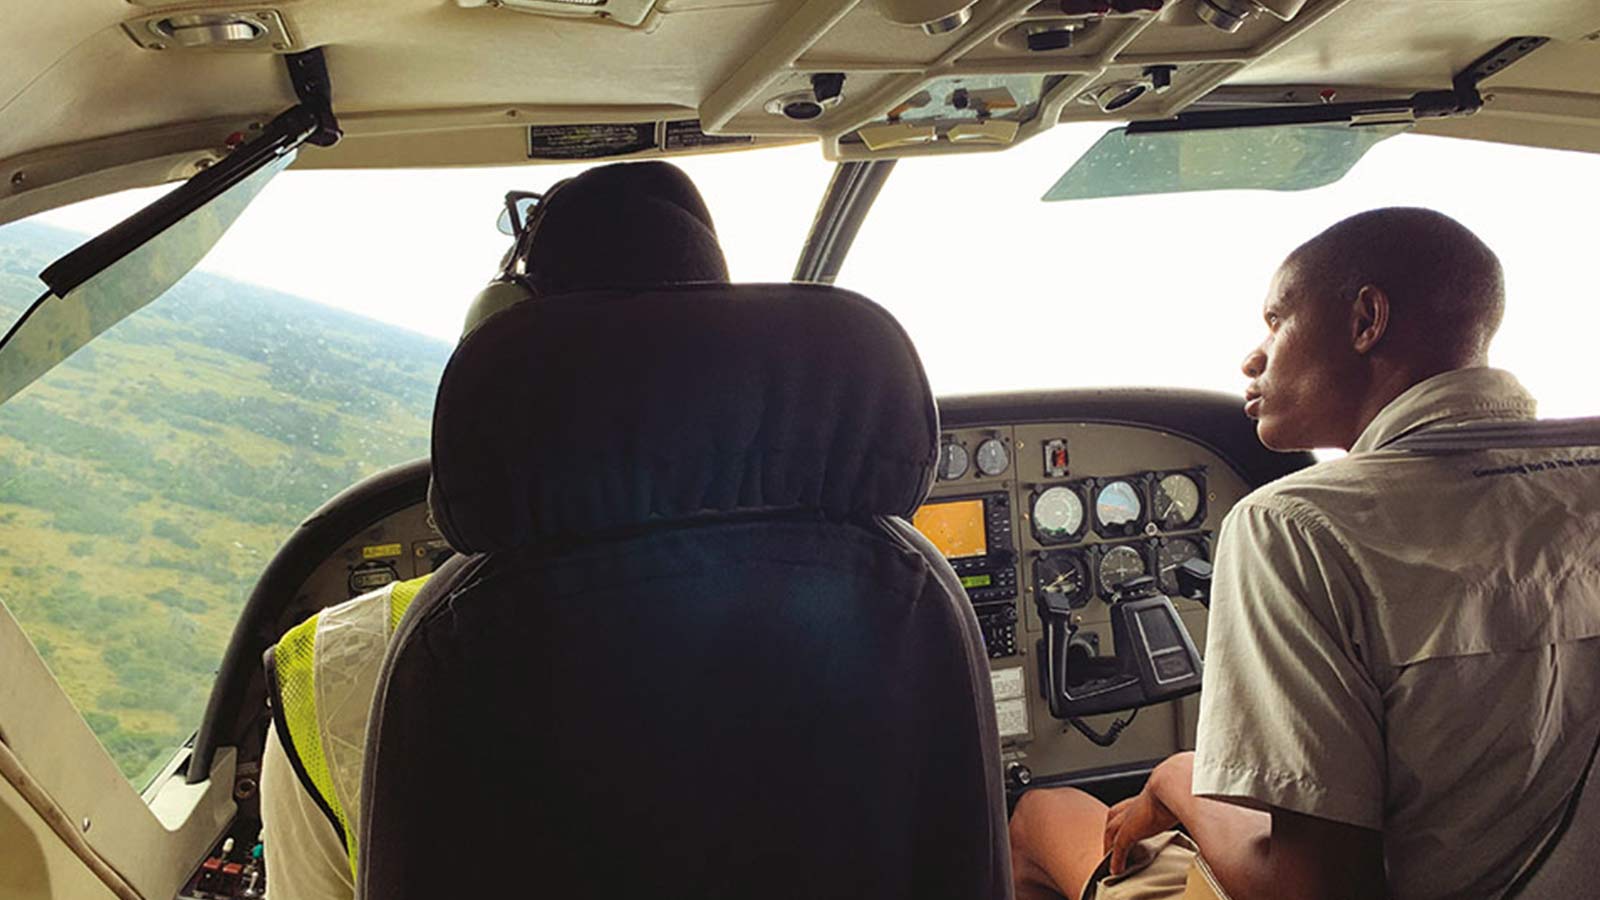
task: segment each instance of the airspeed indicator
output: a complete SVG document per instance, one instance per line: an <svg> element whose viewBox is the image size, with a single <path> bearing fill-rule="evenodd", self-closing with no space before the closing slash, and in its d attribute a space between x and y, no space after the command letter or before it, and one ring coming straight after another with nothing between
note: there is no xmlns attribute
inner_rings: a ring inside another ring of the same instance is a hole
<svg viewBox="0 0 1600 900"><path fill-rule="evenodd" d="M1082 530L1085 518L1085 508L1080 495L1070 487L1056 486L1045 490L1035 498L1032 513L1032 519L1036 535L1042 542L1058 542L1076 537Z"/></svg>

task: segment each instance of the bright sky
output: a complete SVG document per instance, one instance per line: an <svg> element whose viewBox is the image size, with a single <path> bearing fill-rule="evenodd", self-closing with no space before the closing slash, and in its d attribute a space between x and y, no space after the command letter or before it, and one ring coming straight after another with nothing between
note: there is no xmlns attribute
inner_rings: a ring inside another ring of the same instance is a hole
<svg viewBox="0 0 1600 900"><path fill-rule="evenodd" d="M1240 359L1261 337L1259 305L1274 268L1292 247L1347 214L1382 205L1424 205L1457 217L1499 252L1508 272L1509 306L1491 361L1513 370L1537 396L1544 416L1600 415L1592 362L1594 334L1600 333L1600 280L1594 276L1595 210L1600 208L1600 156L1407 136L1383 142L1338 184L1304 193L1236 192L1041 204L1038 198L1099 135L1099 127L1063 127L1005 153L911 160L899 164L867 220L838 282L887 306L912 334L938 394L1095 385L1170 385L1241 392ZM453 340L467 302L494 271L508 241L493 228L506 189L539 189L578 170L574 167L284 174L268 187L201 267ZM681 159L708 199L736 280L787 280L832 169L813 146ZM159 193L143 190L42 214L38 220L88 232L104 228Z"/></svg>

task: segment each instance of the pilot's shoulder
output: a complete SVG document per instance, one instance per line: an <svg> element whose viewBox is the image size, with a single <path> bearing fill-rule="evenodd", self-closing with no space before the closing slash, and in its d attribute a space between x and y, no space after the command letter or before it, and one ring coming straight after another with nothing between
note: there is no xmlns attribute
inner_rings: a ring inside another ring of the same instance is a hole
<svg viewBox="0 0 1600 900"><path fill-rule="evenodd" d="M1305 525L1336 530L1340 524L1353 516L1359 518L1378 498L1390 493L1408 478L1404 465L1396 466L1392 458L1384 459L1374 454L1358 454L1319 462L1256 488L1236 505L1234 514L1243 515L1255 511L1293 520Z"/></svg>

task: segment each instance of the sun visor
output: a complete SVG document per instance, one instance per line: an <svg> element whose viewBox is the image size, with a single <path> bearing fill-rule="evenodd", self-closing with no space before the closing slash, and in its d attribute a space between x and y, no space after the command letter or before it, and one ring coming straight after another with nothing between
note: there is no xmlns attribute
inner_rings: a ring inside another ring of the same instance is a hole
<svg viewBox="0 0 1600 900"><path fill-rule="evenodd" d="M454 549L464 552L509 550L547 539L571 538L653 523L744 511L811 510L835 519L912 514L931 486L938 447L937 412L920 362L905 332L884 310L856 294L820 285L689 285L646 291L579 293L526 302L496 315L462 341L443 374L434 415L430 501L437 524Z"/></svg>
<svg viewBox="0 0 1600 900"><path fill-rule="evenodd" d="M1126 128L1111 129L1041 197L1047 202L1081 199L1224 190L1299 191L1338 182L1376 144L1406 130L1409 125L1372 125L1357 127L1341 124L1244 128L1130 134Z"/></svg>
<svg viewBox="0 0 1600 900"><path fill-rule="evenodd" d="M290 150L161 227L130 249L125 239L106 240L148 212L144 211L56 263L40 277L51 286L18 320L0 341L0 404L10 399L78 350L133 313L155 301L198 264L272 178L293 162L296 154ZM73 271L59 278L54 273L65 268Z"/></svg>

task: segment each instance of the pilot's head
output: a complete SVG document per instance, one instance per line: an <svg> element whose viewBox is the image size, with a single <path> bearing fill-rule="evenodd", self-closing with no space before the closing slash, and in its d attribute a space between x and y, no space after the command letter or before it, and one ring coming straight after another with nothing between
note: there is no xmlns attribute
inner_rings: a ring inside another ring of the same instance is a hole
<svg viewBox="0 0 1600 900"><path fill-rule="evenodd" d="M727 266L708 211L693 183L680 169L662 161L602 165L552 186L522 222L497 278L476 297L467 313L463 333L469 332L495 313L524 299L591 290L644 287L678 283L728 281Z"/></svg>
<svg viewBox="0 0 1600 900"><path fill-rule="evenodd" d="M1246 412L1257 420L1258 438L1271 449L1349 448L1382 407L1414 384L1445 371L1486 364L1488 344L1500 324L1504 298L1503 275L1497 256L1467 228L1441 213L1421 208L1384 208L1357 214L1330 227L1292 252L1274 276L1262 311L1268 335L1247 355L1241 370L1251 379L1246 392Z"/></svg>

